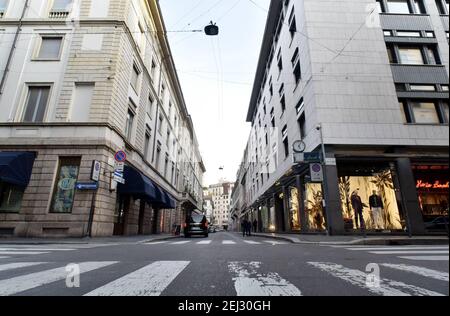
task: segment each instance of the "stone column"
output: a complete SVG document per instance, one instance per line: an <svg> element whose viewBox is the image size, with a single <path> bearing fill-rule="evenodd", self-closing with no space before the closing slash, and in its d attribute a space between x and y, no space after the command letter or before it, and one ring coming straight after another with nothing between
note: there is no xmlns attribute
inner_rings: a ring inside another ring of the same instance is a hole
<svg viewBox="0 0 450 316"><path fill-rule="evenodd" d="M326 209L328 222L327 225L330 235L339 235L345 233L344 222L341 207L341 199L340 195L339 186L338 173L337 166L333 165L326 166L327 178L328 198L326 202Z"/></svg>
<svg viewBox="0 0 450 316"><path fill-rule="evenodd" d="M409 158L398 158L397 161L397 171L398 179L400 183L400 187L406 216L407 226L411 234L416 235L425 234L425 228L421 209L420 208L416 186L415 179L412 169L411 162Z"/></svg>

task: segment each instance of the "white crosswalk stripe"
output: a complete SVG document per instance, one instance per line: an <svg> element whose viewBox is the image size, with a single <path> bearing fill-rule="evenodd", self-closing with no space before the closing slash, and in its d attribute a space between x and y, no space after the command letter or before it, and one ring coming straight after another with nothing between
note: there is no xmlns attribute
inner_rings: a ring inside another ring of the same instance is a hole
<svg viewBox="0 0 450 316"><path fill-rule="evenodd" d="M444 296L443 294L412 285L406 284L405 283L388 279L381 279L379 286L369 286L368 281L368 274L359 270L354 269L350 269L338 264L325 262L309 262L309 264L317 268L330 274L335 277L343 280L347 282L365 289L372 293L385 296Z"/></svg>
<svg viewBox="0 0 450 316"><path fill-rule="evenodd" d="M34 248L0 248L0 251L36 251L53 252L57 252L59 251L64 252L69 251L73 251L76 249L60 248L42 248L36 247Z"/></svg>
<svg viewBox="0 0 450 316"><path fill-rule="evenodd" d="M182 245L190 243L190 241L178 241L180 242L174 242L170 244L172 245Z"/></svg>
<svg viewBox="0 0 450 316"><path fill-rule="evenodd" d="M5 271L17 269L34 266L45 264L44 262L17 262L19 263L14 263L4 264L0 265L0 271Z"/></svg>
<svg viewBox="0 0 450 316"><path fill-rule="evenodd" d="M222 241L222 244L225 245L235 245L236 243L236 242L229 240L226 240Z"/></svg>
<svg viewBox="0 0 450 316"><path fill-rule="evenodd" d="M284 279L276 273L272 272L265 274L260 271L261 266L261 262L230 262L228 266L229 270L233 277L234 285L238 296L302 296L301 291L291 283Z"/></svg>
<svg viewBox="0 0 450 316"><path fill-rule="evenodd" d="M449 280L449 274L447 273L434 270L422 267L406 265L404 264L390 264L386 263L381 265L384 267L413 273L414 273L422 276L448 282Z"/></svg>
<svg viewBox="0 0 450 316"><path fill-rule="evenodd" d="M266 243L273 245L284 245L288 244L286 242L272 241L263 241Z"/></svg>
<svg viewBox="0 0 450 316"><path fill-rule="evenodd" d="M245 243L253 245L261 245L261 243L259 242L247 240L244 240L244 244Z"/></svg>
<svg viewBox="0 0 450 316"><path fill-rule="evenodd" d="M190 261L160 261L146 266L139 270L131 273L106 285L99 288L85 295L87 296L159 296L169 285L188 265Z"/></svg>
<svg viewBox="0 0 450 316"><path fill-rule="evenodd" d="M400 256L399 258L407 260L418 261L449 261L449 256Z"/></svg>
<svg viewBox="0 0 450 316"><path fill-rule="evenodd" d="M0 255L37 255L46 254L50 252L31 251L0 251Z"/></svg>
<svg viewBox="0 0 450 316"><path fill-rule="evenodd" d="M210 240L206 240L208 241L203 241L197 242L197 245L208 245L212 243L212 241Z"/></svg>
<svg viewBox="0 0 450 316"><path fill-rule="evenodd" d="M338 246L334 245L329 247L348 250L354 252L366 252L370 254L376 255L389 256L391 255L401 259L408 260L421 261L448 261L449 247L445 245L441 246Z"/></svg>
<svg viewBox="0 0 450 316"><path fill-rule="evenodd" d="M0 281L0 296L7 296L12 295L32 289L38 287L58 281L63 280L68 276L68 272L66 271L66 267L60 267L58 268L29 274ZM85 273L109 266L116 263L116 261L110 261L106 262L87 262L79 264L80 273Z"/></svg>

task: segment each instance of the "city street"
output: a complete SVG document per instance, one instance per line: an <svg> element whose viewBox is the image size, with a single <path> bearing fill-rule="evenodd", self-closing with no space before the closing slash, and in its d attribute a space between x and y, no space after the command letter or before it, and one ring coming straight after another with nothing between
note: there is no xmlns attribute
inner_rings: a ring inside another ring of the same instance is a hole
<svg viewBox="0 0 450 316"><path fill-rule="evenodd" d="M0 296L19 295L44 296L128 296L270 296L386 295L436 296L449 294L448 279L448 246L329 246L292 244L284 241L254 237L243 238L239 233L218 232L206 238L178 239L140 244L80 244L24 245L0 244ZM370 276L380 271L380 281ZM78 285L76 273L79 267L80 275Z"/></svg>

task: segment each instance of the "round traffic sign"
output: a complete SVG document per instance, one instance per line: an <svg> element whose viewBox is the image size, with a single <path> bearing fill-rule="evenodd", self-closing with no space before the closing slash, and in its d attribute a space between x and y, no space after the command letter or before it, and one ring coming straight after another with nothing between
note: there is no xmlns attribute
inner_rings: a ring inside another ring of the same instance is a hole
<svg viewBox="0 0 450 316"><path fill-rule="evenodd" d="M114 157L117 162L125 162L127 157L126 153L123 151L118 151L115 155Z"/></svg>

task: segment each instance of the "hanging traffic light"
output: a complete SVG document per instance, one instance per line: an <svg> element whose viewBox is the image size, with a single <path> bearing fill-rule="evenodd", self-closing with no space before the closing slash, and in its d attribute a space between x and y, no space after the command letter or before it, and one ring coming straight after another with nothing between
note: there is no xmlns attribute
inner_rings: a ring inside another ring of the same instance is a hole
<svg viewBox="0 0 450 316"><path fill-rule="evenodd" d="M205 34L209 36L217 36L219 33L219 28L216 24L211 21L210 24L205 27Z"/></svg>

